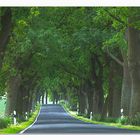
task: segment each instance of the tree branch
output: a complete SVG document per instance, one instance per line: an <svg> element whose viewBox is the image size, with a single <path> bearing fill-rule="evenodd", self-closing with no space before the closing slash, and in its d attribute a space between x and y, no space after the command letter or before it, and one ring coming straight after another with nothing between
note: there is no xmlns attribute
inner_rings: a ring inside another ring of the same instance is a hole
<svg viewBox="0 0 140 140"><path fill-rule="evenodd" d="M124 65L123 62L122 62L110 52L109 51L107 47L107 54L120 65L123 66Z"/></svg>
<svg viewBox="0 0 140 140"><path fill-rule="evenodd" d="M61 63L58 65L55 66L60 68L61 66L61 70L63 70L65 72L75 76L81 79L86 79L84 77L79 74L76 73L71 71L64 66L66 65L64 65Z"/></svg>
<svg viewBox="0 0 140 140"><path fill-rule="evenodd" d="M121 23L126 26L127 26L127 24L119 18L115 16L106 9L103 10L111 17L120 23Z"/></svg>

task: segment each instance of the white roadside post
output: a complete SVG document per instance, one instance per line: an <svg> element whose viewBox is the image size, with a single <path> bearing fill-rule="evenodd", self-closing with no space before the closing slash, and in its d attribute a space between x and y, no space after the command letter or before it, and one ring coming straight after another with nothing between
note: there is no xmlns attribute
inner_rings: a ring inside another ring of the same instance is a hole
<svg viewBox="0 0 140 140"><path fill-rule="evenodd" d="M28 120L28 115L27 117L28 113L26 111L25 114L25 119Z"/></svg>
<svg viewBox="0 0 140 140"><path fill-rule="evenodd" d="M77 116L79 112L79 106L77 102L77 114L76 112Z"/></svg>
<svg viewBox="0 0 140 140"><path fill-rule="evenodd" d="M78 107L77 110L77 116L79 112L79 111Z"/></svg>
<svg viewBox="0 0 140 140"><path fill-rule="evenodd" d="M123 109L121 109L121 119L125 118L124 117L123 113Z"/></svg>
<svg viewBox="0 0 140 140"><path fill-rule="evenodd" d="M88 112L87 107L85 110L85 113L87 116Z"/></svg>
<svg viewBox="0 0 140 140"><path fill-rule="evenodd" d="M18 124L17 123L16 118L16 113L15 109L13 113L14 115L14 125Z"/></svg>
<svg viewBox="0 0 140 140"><path fill-rule="evenodd" d="M93 118L93 114L94 113L90 112L90 120L94 119Z"/></svg>

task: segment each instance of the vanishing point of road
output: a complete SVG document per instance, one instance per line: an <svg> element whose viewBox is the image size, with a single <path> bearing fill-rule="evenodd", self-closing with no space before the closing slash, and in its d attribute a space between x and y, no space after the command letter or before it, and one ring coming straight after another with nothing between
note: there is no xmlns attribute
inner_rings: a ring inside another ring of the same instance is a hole
<svg viewBox="0 0 140 140"><path fill-rule="evenodd" d="M71 116L59 105L55 105L49 104L51 105L43 105L37 118L37 119L34 124L24 131L21 133L26 134L65 134L97 134L101 133L106 134L128 134L140 134L140 131L136 131L132 130L122 129L110 126L92 124L90 123L84 122L75 118Z"/></svg>

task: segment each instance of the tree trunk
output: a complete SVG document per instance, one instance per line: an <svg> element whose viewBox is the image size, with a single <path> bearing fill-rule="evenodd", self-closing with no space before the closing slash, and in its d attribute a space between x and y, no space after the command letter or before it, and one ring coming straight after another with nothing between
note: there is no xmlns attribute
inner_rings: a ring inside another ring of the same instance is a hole
<svg viewBox="0 0 140 140"><path fill-rule="evenodd" d="M113 103L113 92L114 84L112 79L113 75L113 71L110 71L109 74L109 89L108 102L108 116L111 117L112 117Z"/></svg>
<svg viewBox="0 0 140 140"><path fill-rule="evenodd" d="M31 112L31 110L34 111L35 111L35 107L37 106L38 101L37 100L37 96L36 89L34 89L31 96L33 97L31 97L32 99L30 101L31 105L30 108L31 106L30 110Z"/></svg>
<svg viewBox="0 0 140 140"><path fill-rule="evenodd" d="M55 100L56 104L57 104L59 100L59 96L56 90L55 92Z"/></svg>
<svg viewBox="0 0 140 140"><path fill-rule="evenodd" d="M88 101L87 92L85 90L84 94L85 106L85 110L84 110L86 117L88 114L88 110L89 106Z"/></svg>
<svg viewBox="0 0 140 140"><path fill-rule="evenodd" d="M128 30L128 56L129 66L130 74L132 82L131 96L130 111L130 117L134 117L136 114L140 112L140 30L137 29L132 27L129 27ZM133 24L133 22L137 22L135 21L139 20L139 15L138 18L133 15L133 16L129 18L129 24ZM131 12L133 12L134 9L133 8Z"/></svg>
<svg viewBox="0 0 140 140"><path fill-rule="evenodd" d="M124 51L123 56L124 63L123 68L123 77L122 88L121 103L121 108L125 111L123 112L125 116L128 116L129 114L130 103L131 95L131 79L129 71L127 56L127 55Z"/></svg>
<svg viewBox="0 0 140 140"><path fill-rule="evenodd" d="M49 104L47 103L48 99L48 94L46 90L46 104Z"/></svg>
<svg viewBox="0 0 140 140"><path fill-rule="evenodd" d="M104 103L102 112L101 117L102 120L107 117L107 113L108 109L107 111L108 107L109 99L109 94L106 98Z"/></svg>
<svg viewBox="0 0 140 140"><path fill-rule="evenodd" d="M90 115L90 112L93 112L93 91L89 91L87 94L88 100L88 105L87 116L89 119Z"/></svg>
<svg viewBox="0 0 140 140"><path fill-rule="evenodd" d="M109 107L108 105L109 111L109 117L113 117L116 118L120 116L120 112L121 96L121 79L122 73L121 75L122 68L119 64L118 66L117 63L113 62L111 62L110 69L109 87Z"/></svg>
<svg viewBox="0 0 140 140"><path fill-rule="evenodd" d="M103 92L103 65L100 61L99 56L98 56L94 54L93 56L92 54L91 61L91 74L94 88L93 103L93 114L101 114L102 112L104 99Z"/></svg>
<svg viewBox="0 0 140 140"><path fill-rule="evenodd" d="M34 99L32 94L30 93L29 101L27 102L29 102L28 111L30 113L32 109L32 106L35 106L35 99Z"/></svg>
<svg viewBox="0 0 140 140"><path fill-rule="evenodd" d="M82 89L80 89L79 94L79 113L80 115L84 115L85 114L85 110L86 104L84 93L83 94Z"/></svg>
<svg viewBox="0 0 140 140"><path fill-rule="evenodd" d="M20 75L16 75L16 76L11 77L9 81L8 82L7 100L6 103L5 115L7 116L11 115L11 112L12 114L15 109L16 111L16 105L17 95L19 91L19 88L21 79Z"/></svg>
<svg viewBox="0 0 140 140"><path fill-rule="evenodd" d="M0 17L1 19L0 18L1 23L1 27L0 38L0 69L2 66L3 60L7 44L9 40L11 30L12 26L12 15L11 8L2 8L2 11L5 13Z"/></svg>
<svg viewBox="0 0 140 140"><path fill-rule="evenodd" d="M44 92L42 95L42 106L44 103Z"/></svg>
<svg viewBox="0 0 140 140"><path fill-rule="evenodd" d="M95 88L93 99L94 100L93 103L94 104L93 107L93 114L101 114L103 109L104 98L103 93L103 69L101 65L99 68L99 73L97 77L96 78L94 83L95 87L94 90Z"/></svg>
<svg viewBox="0 0 140 140"><path fill-rule="evenodd" d="M20 89L18 94L17 97L18 100L16 100L16 106L17 116L19 120L24 120L23 109L23 104L24 90L24 86L22 85L20 85Z"/></svg>
<svg viewBox="0 0 140 140"><path fill-rule="evenodd" d="M55 102L56 100L56 91L52 91L52 94L53 98L52 96L53 104L57 103Z"/></svg>
<svg viewBox="0 0 140 140"><path fill-rule="evenodd" d="M22 111L23 109L23 113L24 115L26 111L27 113L29 109L29 97L30 99L29 94L29 90L24 88L23 101L23 107Z"/></svg>
<svg viewBox="0 0 140 140"><path fill-rule="evenodd" d="M39 104L41 104L41 95L39 95Z"/></svg>

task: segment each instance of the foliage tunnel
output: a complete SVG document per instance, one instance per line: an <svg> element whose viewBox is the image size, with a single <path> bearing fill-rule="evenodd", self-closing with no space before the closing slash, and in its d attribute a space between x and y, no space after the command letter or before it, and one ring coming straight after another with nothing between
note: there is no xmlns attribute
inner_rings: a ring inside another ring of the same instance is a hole
<svg viewBox="0 0 140 140"><path fill-rule="evenodd" d="M137 116L140 112L140 58L140 20L139 16L140 10L139 8L123 7L113 7L109 8L90 7L86 8L82 7L72 8L50 8L28 7L24 8L8 7L1 7L0 10L0 94L2 95L6 94L7 97L5 115L11 115L15 109L17 112L17 117L23 121L25 118L25 112L31 113L30 112L35 109L35 105L42 100L42 105L44 97L49 97L54 103L58 103L58 101L63 100L67 102L72 110L77 110L77 106L79 109L79 114L89 117L91 112L95 115L99 115L103 118L111 117L116 118L120 117L120 109L124 109L124 116L127 116L131 118Z"/></svg>

